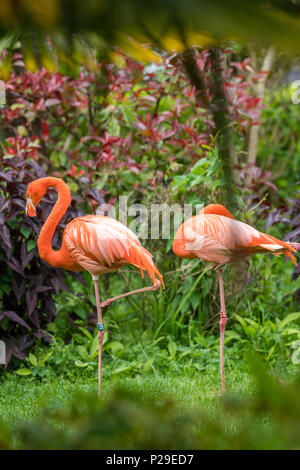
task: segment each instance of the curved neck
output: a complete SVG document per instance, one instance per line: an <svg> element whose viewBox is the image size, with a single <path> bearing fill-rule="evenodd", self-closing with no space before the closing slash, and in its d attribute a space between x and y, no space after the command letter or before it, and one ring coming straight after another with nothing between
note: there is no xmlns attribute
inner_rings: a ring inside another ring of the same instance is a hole
<svg viewBox="0 0 300 470"><path fill-rule="evenodd" d="M62 259L62 247L60 250L56 251L52 249L52 239L59 222L67 210L71 202L71 196L69 187L60 179L52 177L46 177L44 181L46 188L46 192L49 187L54 187L58 193L58 198L50 214L46 220L41 230L37 243L40 257L53 266L60 266Z"/></svg>

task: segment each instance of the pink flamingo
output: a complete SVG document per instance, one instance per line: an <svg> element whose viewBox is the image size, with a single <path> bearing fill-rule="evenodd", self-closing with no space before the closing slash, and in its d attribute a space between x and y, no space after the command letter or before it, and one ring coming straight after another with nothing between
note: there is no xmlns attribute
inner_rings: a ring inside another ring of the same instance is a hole
<svg viewBox="0 0 300 470"><path fill-rule="evenodd" d="M94 284L97 309L99 350L98 389L100 397L101 390L102 349L104 330L101 307L107 306L112 302L130 295L152 290L157 290L163 282L162 276L153 262L151 254L143 248L135 234L121 223L107 216L95 215L88 215L74 219L65 227L61 248L57 251L52 249L51 242L57 226L60 220L67 210L71 201L70 189L60 178L46 177L35 180L29 184L26 193L26 213L31 217L36 216L36 207L50 187L54 187L58 193L58 199L42 228L37 242L39 254L42 259L52 266L76 272L86 270L91 274ZM107 300L101 304L100 299L98 281L100 274L114 271L126 264L130 264L140 269L143 278L145 270L153 281L153 286L134 290Z"/></svg>
<svg viewBox="0 0 300 470"><path fill-rule="evenodd" d="M223 206L219 204L212 204L203 208L198 215L191 218L180 226L175 235L173 246L173 250L175 254L183 258L199 258L214 263L213 268L218 270L221 309L220 314L220 368L222 392L226 391L224 368L224 337L227 318L224 298L223 275L222 269L225 264L238 262L255 253L271 253L275 255L285 254L297 265L296 260L292 253L300 250L300 243L295 243L285 242L263 233L248 225L235 219L233 215Z"/></svg>

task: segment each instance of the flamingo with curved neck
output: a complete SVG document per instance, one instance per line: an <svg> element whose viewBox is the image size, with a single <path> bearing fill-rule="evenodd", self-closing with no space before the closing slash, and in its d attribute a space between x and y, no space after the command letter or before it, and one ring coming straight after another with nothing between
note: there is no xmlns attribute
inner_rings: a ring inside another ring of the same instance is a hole
<svg viewBox="0 0 300 470"><path fill-rule="evenodd" d="M35 180L29 184L26 193L26 214L31 217L36 216L36 207L46 193L49 187L55 188L58 193L58 199L42 228L37 242L39 254L42 259L52 266L75 272L86 270L92 275L94 284L97 309L99 352L98 387L99 397L101 394L102 349L104 332L101 307L106 307L114 301L130 295L158 289L163 281L162 276L153 262L151 253L142 247L136 235L124 225L110 217L98 215L89 215L73 219L64 230L61 248L57 251L52 249L52 240L57 226L62 217L66 212L71 202L71 195L69 187L60 178L46 177ZM142 276L146 270L153 282L152 286L131 291L107 300L101 303L100 299L98 281L100 274L114 271L126 264L130 264L140 269Z"/></svg>

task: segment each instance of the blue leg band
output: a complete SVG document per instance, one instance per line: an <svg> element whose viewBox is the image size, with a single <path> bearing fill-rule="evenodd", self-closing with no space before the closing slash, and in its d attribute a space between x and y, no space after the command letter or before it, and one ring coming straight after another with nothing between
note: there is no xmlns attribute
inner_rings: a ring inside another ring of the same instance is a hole
<svg viewBox="0 0 300 470"><path fill-rule="evenodd" d="M104 324L102 323L97 323L97 326L99 331L104 330Z"/></svg>

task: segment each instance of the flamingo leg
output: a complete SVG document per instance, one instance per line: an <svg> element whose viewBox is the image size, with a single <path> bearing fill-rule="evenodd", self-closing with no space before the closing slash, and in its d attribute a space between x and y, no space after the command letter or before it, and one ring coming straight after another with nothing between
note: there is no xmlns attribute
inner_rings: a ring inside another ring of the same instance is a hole
<svg viewBox="0 0 300 470"><path fill-rule="evenodd" d="M224 295L223 278L223 273L222 269L218 269L219 279L220 301L221 306L220 317L220 364L221 384L223 393L227 392L226 391L225 377L224 370L224 340L226 323L227 319L226 312Z"/></svg>
<svg viewBox="0 0 300 470"><path fill-rule="evenodd" d="M112 298L110 298L100 304L101 307L103 308L108 306L114 301L119 300L123 298L131 295L148 291L154 291L160 288L161 283L158 279L156 283L157 284L155 284L151 286L135 290L120 295Z"/></svg>
<svg viewBox="0 0 300 470"><path fill-rule="evenodd" d="M101 396L101 386L102 364L102 351L104 332L104 328L103 326L102 315L100 297L99 293L98 276L92 275L93 280L94 284L96 301L97 309L97 324L99 332L98 333L99 348L98 363L98 394L100 398Z"/></svg>

